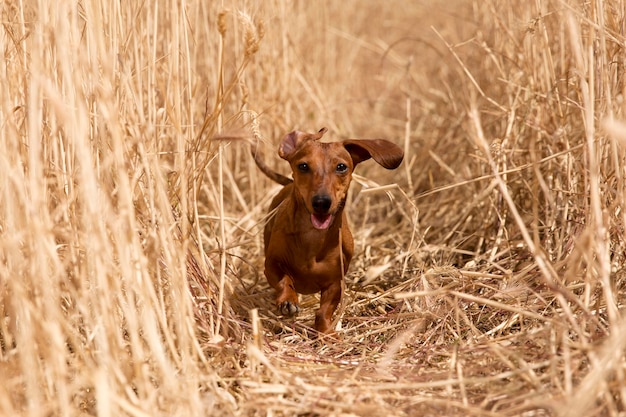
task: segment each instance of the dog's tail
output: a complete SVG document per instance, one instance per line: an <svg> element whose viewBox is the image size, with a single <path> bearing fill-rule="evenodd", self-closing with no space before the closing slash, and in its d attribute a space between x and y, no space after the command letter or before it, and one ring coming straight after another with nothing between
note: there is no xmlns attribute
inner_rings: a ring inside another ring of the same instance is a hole
<svg viewBox="0 0 626 417"><path fill-rule="evenodd" d="M256 164L263 173L272 180L282 185L286 185L291 184L293 180L285 176L274 171L262 160L260 155L258 151L256 143L252 143L251 148L251 154L254 159Z"/></svg>

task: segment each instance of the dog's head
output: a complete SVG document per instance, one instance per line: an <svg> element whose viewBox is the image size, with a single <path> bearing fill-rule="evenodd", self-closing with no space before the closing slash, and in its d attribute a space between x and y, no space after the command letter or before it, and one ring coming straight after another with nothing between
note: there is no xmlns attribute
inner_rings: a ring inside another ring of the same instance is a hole
<svg viewBox="0 0 626 417"><path fill-rule="evenodd" d="M327 132L327 128L322 128L316 133L306 133L298 131L291 132L284 137L279 147L279 156L290 163L293 173L295 193L300 203L304 205L311 216L311 223L317 229L325 230L331 226L336 215L344 206L349 185L352 178L352 173L357 164L371 158L386 169L396 169L403 160L403 150L388 140L380 139L347 140L342 142L320 142L319 139Z"/></svg>

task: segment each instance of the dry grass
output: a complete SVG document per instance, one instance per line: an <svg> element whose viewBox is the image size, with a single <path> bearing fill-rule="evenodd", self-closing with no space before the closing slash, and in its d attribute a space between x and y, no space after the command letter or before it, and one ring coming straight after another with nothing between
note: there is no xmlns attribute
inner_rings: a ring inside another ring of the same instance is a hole
<svg viewBox="0 0 626 417"><path fill-rule="evenodd" d="M201 415L428 415L621 416L626 412L626 320L622 313L626 283L625 109L626 21L624 0L449 1L357 1L177 2L62 1L27 0L2 2L0 82L0 245L0 415L196 416ZM406 161L397 172L383 172L374 164L360 166L348 207L358 250L347 281L347 296L338 318L338 338L330 343L316 340L310 332L316 297L303 297L304 312L296 321L277 318L262 272L262 226L267 205L277 187L256 171L246 141L261 141L268 162L287 172L274 153L278 139L293 127L311 131L328 125L331 137L385 137L405 146Z"/></svg>

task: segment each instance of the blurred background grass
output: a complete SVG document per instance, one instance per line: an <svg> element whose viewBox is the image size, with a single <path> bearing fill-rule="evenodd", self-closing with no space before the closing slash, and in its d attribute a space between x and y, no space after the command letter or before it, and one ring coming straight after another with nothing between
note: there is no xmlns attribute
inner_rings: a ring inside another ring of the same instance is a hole
<svg viewBox="0 0 626 417"><path fill-rule="evenodd" d="M378 1L156 2L24 1L2 3L0 102L0 242L0 410L2 415L569 415L621 415L625 409L622 306L624 286L624 43L624 1ZM316 297L303 297L304 312L295 323L276 317L262 273L262 225L267 205L277 186L256 172L247 141L259 141L268 163L285 174L288 168L274 154L279 139L291 129L313 131L327 125L330 139L384 137L406 148L402 168L390 173L365 164L359 169L348 207L357 246L336 344L319 343L308 332Z"/></svg>

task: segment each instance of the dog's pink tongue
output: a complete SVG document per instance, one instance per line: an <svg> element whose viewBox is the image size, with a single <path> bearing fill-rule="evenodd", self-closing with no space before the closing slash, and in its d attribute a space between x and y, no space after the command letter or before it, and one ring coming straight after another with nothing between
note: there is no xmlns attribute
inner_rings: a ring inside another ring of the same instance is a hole
<svg viewBox="0 0 626 417"><path fill-rule="evenodd" d="M330 214L323 215L317 214L311 214L311 221L313 226L317 229L327 229L330 225L332 217Z"/></svg>

